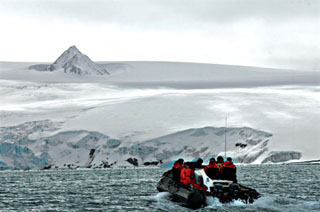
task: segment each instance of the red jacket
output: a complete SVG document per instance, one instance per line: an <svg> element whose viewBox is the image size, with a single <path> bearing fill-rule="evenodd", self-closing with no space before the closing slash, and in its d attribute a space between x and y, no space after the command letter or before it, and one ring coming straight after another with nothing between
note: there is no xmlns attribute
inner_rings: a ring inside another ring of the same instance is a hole
<svg viewBox="0 0 320 212"><path fill-rule="evenodd" d="M236 168L236 167L233 163L232 161L225 161L223 165L223 167L232 168Z"/></svg>
<svg viewBox="0 0 320 212"><path fill-rule="evenodd" d="M207 165L204 169L205 173L207 169L210 168L217 168L218 170L219 166L215 163L211 163Z"/></svg>
<svg viewBox="0 0 320 212"><path fill-rule="evenodd" d="M180 182L184 184L184 185L188 185L192 184L193 186L199 188L197 189L202 189L202 187L200 185L196 184L196 181L194 171L193 169L185 168L183 168L180 174Z"/></svg>

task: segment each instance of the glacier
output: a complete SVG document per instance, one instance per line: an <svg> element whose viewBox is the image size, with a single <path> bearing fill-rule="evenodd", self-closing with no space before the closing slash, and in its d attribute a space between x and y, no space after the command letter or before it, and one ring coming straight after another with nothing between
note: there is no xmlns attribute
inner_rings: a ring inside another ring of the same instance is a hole
<svg viewBox="0 0 320 212"><path fill-rule="evenodd" d="M48 163L47 159L44 157L39 157L34 154L32 150L31 150L26 146L22 146L16 143L12 143L2 142L0 144L0 170L15 169L13 170L20 169L24 170L35 169L44 168Z"/></svg>
<svg viewBox="0 0 320 212"><path fill-rule="evenodd" d="M28 122L14 126L0 127L0 169L43 169L46 167L67 168L94 168L126 166L163 163L165 164L170 163L180 157L190 160L201 157L206 163L212 157L216 157L220 155L224 156L225 132L227 137L227 155L232 157L236 163L241 163L245 164L255 162L259 157L263 157L263 163L268 162L285 162L296 158L295 154L302 154L300 153L289 153L294 156L289 158L287 152L277 152L276 156L274 151L267 154L269 142L273 139L271 133L246 127L238 128L212 127L208 127L189 129L143 141L134 141L122 140L110 137L102 133L95 131L80 130L72 131L61 131L62 122L55 122L48 120L34 121ZM281 160L275 160L276 157L282 157Z"/></svg>

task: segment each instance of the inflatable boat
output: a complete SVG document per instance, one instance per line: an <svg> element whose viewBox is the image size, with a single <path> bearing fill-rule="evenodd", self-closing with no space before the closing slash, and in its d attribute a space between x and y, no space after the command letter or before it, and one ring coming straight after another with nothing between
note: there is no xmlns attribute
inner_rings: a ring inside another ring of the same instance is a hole
<svg viewBox="0 0 320 212"><path fill-rule="evenodd" d="M221 179L214 180L210 179L206 174L203 169L196 169L195 174L197 184L201 185L205 185L204 190L200 190L191 186L186 186L181 183L174 180L172 170L165 172L160 180L157 185L158 192L169 192L173 196L174 200L184 203L184 205L190 208L196 209L201 207L206 206L206 201L207 197L213 197L218 198L220 202L225 203L230 202L234 200L240 200L247 204L252 203L261 196L256 190L233 182L228 180L219 180Z"/></svg>

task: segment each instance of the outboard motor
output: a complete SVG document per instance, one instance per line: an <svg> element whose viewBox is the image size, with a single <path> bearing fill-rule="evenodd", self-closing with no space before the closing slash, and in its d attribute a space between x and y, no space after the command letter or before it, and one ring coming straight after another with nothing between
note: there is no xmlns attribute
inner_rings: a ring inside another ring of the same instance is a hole
<svg viewBox="0 0 320 212"><path fill-rule="evenodd" d="M224 188L222 184L214 184L213 195L219 198L221 198L223 196Z"/></svg>
<svg viewBox="0 0 320 212"><path fill-rule="evenodd" d="M257 191L253 189L249 194L248 202L251 204L253 203L255 199L257 199L261 196Z"/></svg>
<svg viewBox="0 0 320 212"><path fill-rule="evenodd" d="M205 198L203 194L200 190L196 190L190 194L187 199L187 202L190 208L191 207L193 209L197 209L201 207L205 202Z"/></svg>
<svg viewBox="0 0 320 212"><path fill-rule="evenodd" d="M237 199L239 197L240 187L239 185L234 183L235 184L231 184L229 187L229 196L235 199Z"/></svg>

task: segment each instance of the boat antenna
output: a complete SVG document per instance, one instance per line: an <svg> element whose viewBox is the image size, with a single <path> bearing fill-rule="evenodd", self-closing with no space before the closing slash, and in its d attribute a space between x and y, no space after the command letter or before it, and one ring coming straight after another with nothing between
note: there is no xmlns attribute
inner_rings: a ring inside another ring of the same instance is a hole
<svg viewBox="0 0 320 212"><path fill-rule="evenodd" d="M227 142L227 115L225 118L225 159L226 161L226 156Z"/></svg>

